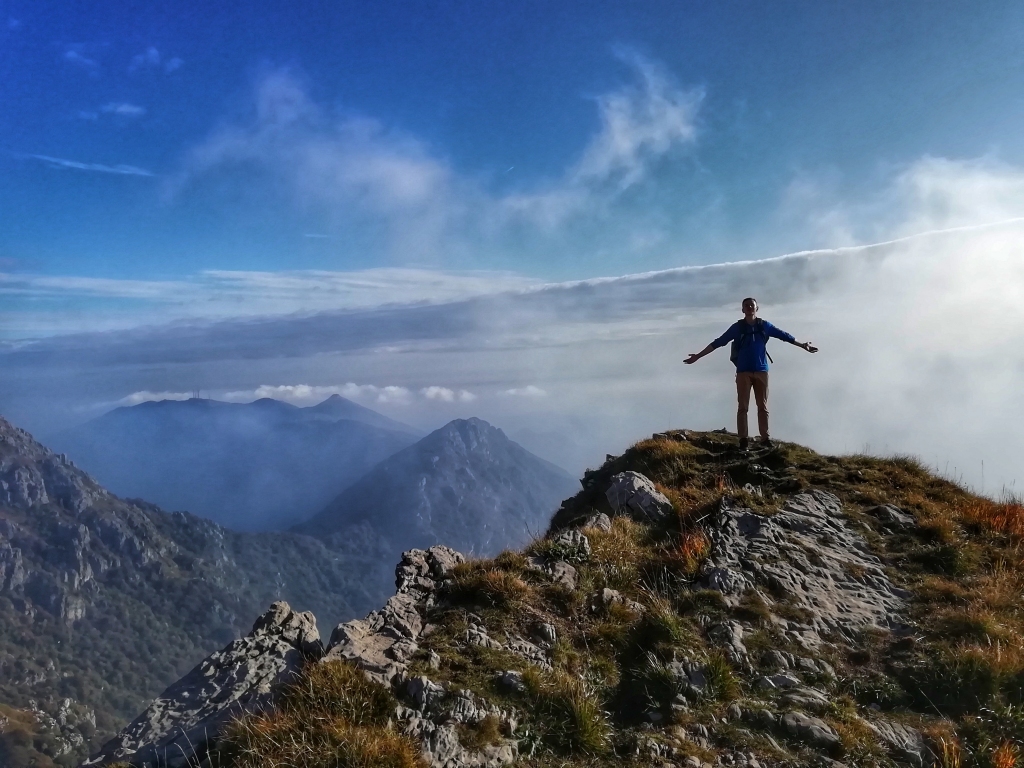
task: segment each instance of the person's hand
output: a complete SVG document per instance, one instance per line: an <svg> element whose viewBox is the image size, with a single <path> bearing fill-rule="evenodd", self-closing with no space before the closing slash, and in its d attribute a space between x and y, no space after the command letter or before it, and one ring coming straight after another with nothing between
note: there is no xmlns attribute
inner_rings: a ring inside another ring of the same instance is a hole
<svg viewBox="0 0 1024 768"><path fill-rule="evenodd" d="M816 353L818 350L818 348L814 346L809 342L805 342L805 343L801 345L805 350L811 353Z"/></svg>
<svg viewBox="0 0 1024 768"><path fill-rule="evenodd" d="M685 364L691 364L695 362L700 359L700 355L696 353L691 353L684 361Z"/></svg>

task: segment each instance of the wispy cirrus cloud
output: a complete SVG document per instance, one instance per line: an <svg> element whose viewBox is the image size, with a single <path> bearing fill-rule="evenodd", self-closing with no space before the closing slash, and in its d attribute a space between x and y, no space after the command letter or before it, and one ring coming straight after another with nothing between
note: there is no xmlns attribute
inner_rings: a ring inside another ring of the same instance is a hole
<svg viewBox="0 0 1024 768"><path fill-rule="evenodd" d="M0 263L0 297L4 297L9 315L5 326L10 338L42 336L81 330L84 321L96 332L173 320L249 317L323 311L348 311L397 305L427 305L537 286L540 281L510 272L467 271L463 272L399 268L381 268L347 272L317 270L274 272L212 270L175 280L138 280L3 272ZM41 308L86 302L94 307L87 317L37 314ZM19 323L14 317L19 301L32 311Z"/></svg>
<svg viewBox="0 0 1024 768"><path fill-rule="evenodd" d="M156 175L148 170L134 165L124 164L108 165L108 164L84 162L38 154L26 154L25 157L41 161L53 168L62 169L69 169L118 175L151 177Z"/></svg>
<svg viewBox="0 0 1024 768"><path fill-rule="evenodd" d="M176 56L168 58L162 54L155 46L148 46L146 50L132 57L129 67L129 72L138 72L144 70L161 70L166 73L170 73L180 68L184 63L182 59Z"/></svg>
<svg viewBox="0 0 1024 768"><path fill-rule="evenodd" d="M496 194L475 178L459 173L426 142L367 116L348 113L341 117L313 101L301 80L286 69L266 75L256 85L252 120L224 124L188 153L180 173L168 179L164 190L170 200L212 177L230 183L232 174L244 170L262 172L274 189L285 189L297 207L318 212L331 227L363 217L385 235L384 250L405 262L419 260L432 263L442 256L449 262L482 247L494 248L503 237L521 237L523 225L541 232L577 215L598 216L625 191L642 183L659 163L697 140L696 121L703 95L701 89L682 89L660 66L636 53L621 56L632 76L629 82L595 98L599 128L561 177L506 194Z"/></svg>
<svg viewBox="0 0 1024 768"><path fill-rule="evenodd" d="M84 53L85 46L81 45L74 45L66 48L62 57L64 61L73 66L87 72L91 75L98 75L100 68L99 62Z"/></svg>
<svg viewBox="0 0 1024 768"><path fill-rule="evenodd" d="M128 118L136 118L144 116L147 110L141 106L125 102L110 102L100 107L100 112Z"/></svg>

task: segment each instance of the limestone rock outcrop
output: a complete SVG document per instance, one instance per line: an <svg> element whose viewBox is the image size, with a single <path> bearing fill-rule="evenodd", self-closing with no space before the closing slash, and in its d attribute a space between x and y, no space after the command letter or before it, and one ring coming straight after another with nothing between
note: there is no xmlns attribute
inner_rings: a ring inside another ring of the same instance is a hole
<svg viewBox="0 0 1024 768"><path fill-rule="evenodd" d="M643 522L657 522L672 512L672 504L666 496L657 490L653 482L644 475L634 471L627 471L614 476L606 492L607 501L616 514L624 514Z"/></svg>
<svg viewBox="0 0 1024 768"><path fill-rule="evenodd" d="M203 755L208 742L217 737L226 723L244 713L267 709L273 705L276 687L292 679L306 660L319 658L323 651L313 614L294 612L286 602L276 602L256 621L250 634L229 644L206 659L191 672L169 688L142 713L83 765L96 766L128 760L134 766L173 768L189 765L196 755Z"/></svg>
<svg viewBox="0 0 1024 768"><path fill-rule="evenodd" d="M719 592L734 606L745 592L756 591L768 605L782 601L810 616L806 622L788 621L786 635L798 645L810 651L819 645L822 633L839 632L851 636L864 628L897 628L908 593L893 584L861 534L852 529L842 513L839 498L823 490L816 490L791 496L776 514L766 517L724 501L709 533L714 548L702 571L702 585Z"/></svg>

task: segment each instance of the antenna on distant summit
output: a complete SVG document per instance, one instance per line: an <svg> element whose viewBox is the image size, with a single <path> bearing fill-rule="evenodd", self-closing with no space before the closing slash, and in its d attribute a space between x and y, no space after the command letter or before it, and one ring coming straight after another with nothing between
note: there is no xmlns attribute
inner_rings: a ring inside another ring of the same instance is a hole
<svg viewBox="0 0 1024 768"><path fill-rule="evenodd" d="M193 390L191 395L191 399L201 399L200 396L200 390L198 389L194 389L196 390Z"/></svg>

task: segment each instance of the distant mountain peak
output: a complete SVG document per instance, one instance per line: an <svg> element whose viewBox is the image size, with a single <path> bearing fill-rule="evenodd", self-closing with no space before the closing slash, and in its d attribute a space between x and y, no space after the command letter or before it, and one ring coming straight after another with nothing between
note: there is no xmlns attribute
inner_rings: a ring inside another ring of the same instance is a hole
<svg viewBox="0 0 1024 768"><path fill-rule="evenodd" d="M477 554L493 554L503 548L524 543L534 533L543 530L560 501L575 491L577 482L563 470L534 455L511 440L500 429L477 417L453 420L385 460L344 491L320 513L294 530L331 540L343 540L369 529L390 543L396 554L411 547L430 546L441 541Z"/></svg>

